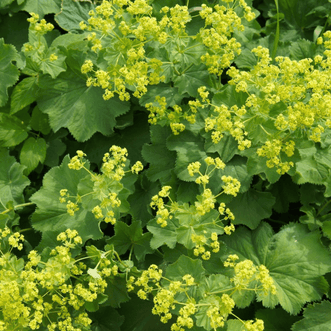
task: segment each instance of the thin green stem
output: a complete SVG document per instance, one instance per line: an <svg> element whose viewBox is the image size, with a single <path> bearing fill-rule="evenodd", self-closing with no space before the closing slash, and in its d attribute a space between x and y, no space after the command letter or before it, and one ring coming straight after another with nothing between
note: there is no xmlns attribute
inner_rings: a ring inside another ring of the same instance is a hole
<svg viewBox="0 0 331 331"><path fill-rule="evenodd" d="M321 213L327 206L331 201L331 199L325 203L318 212L316 216L319 216Z"/></svg>
<svg viewBox="0 0 331 331"><path fill-rule="evenodd" d="M5 210L4 211L0 213L0 215L5 214L11 211L11 210L15 210L21 208L32 205L36 204L34 203L26 203L17 205L12 208L14 209L8 209L4 206L2 202L0 203L7 209Z"/></svg>
<svg viewBox="0 0 331 331"><path fill-rule="evenodd" d="M271 134L265 130L265 129L261 124L259 125L262 129L267 135L271 136Z"/></svg>

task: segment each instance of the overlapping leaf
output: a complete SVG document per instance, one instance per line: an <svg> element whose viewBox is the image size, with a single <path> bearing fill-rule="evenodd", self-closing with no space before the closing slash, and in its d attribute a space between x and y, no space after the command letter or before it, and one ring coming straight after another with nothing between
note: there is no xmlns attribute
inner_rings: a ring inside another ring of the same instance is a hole
<svg viewBox="0 0 331 331"><path fill-rule="evenodd" d="M12 156L10 156L8 150L0 147L0 206L0 211L3 211L7 209L6 205L9 203L13 206L24 203L23 189L30 184L29 179L25 176L23 174L25 167L16 162L16 159Z"/></svg>
<svg viewBox="0 0 331 331"><path fill-rule="evenodd" d="M28 129L24 123L15 116L6 114L4 113L0 113L0 147L10 147L18 145L28 137Z"/></svg>
<svg viewBox="0 0 331 331"><path fill-rule="evenodd" d="M145 161L149 162L149 168L147 171L147 177L152 181L160 180L163 182L167 182L171 177L171 173L174 168L175 164L176 153L173 151L169 151L166 145L166 141L167 137L171 134L171 130L168 128L162 128L158 126L152 126L150 130L151 130L151 145L144 145L142 151L142 155Z"/></svg>
<svg viewBox="0 0 331 331"><path fill-rule="evenodd" d="M7 90L9 87L14 85L18 79L19 75L18 69L11 63L17 59L17 52L14 46L5 44L2 37L0 40L0 74L1 78L0 83L0 107L5 105L8 99L8 95Z"/></svg>
<svg viewBox="0 0 331 331"><path fill-rule="evenodd" d="M327 187L330 187L330 183L331 159L330 155L331 147L323 149L320 148L310 141L302 141L298 145L298 151L300 155L301 159L296 163L296 173L293 180L298 184L310 183L320 185L326 184Z"/></svg>
<svg viewBox="0 0 331 331"><path fill-rule="evenodd" d="M151 240L150 244L152 249L156 249L163 245L167 245L168 247L173 249L176 246L177 240L176 225L170 220L165 228L161 228L159 224L158 225L155 218L148 223L147 227L148 231L152 233L153 234L153 238Z"/></svg>
<svg viewBox="0 0 331 331"><path fill-rule="evenodd" d="M32 137L29 137L24 143L21 150L20 156L20 160L21 164L26 166L27 168L25 172L28 174L37 167L39 163L43 163L45 161L47 148L46 141L42 138L38 138L36 139Z"/></svg>
<svg viewBox="0 0 331 331"><path fill-rule="evenodd" d="M244 228L237 229L234 234L229 237L224 237L223 240L229 248L227 254L235 253L242 258L249 258L257 265L263 264L268 268L277 288L277 294L274 296L269 294L265 297L262 293L258 293L257 298L262 302L265 307L274 308L278 303L285 310L291 314L298 314L304 304L312 300L319 300L328 290L328 284L322 276L331 271L330 260L330 255L328 251L320 242L320 233L316 231L310 232L305 225L293 223L283 227L280 232L274 235L270 226L266 223L262 223L255 231L249 231Z"/></svg>
<svg viewBox="0 0 331 331"><path fill-rule="evenodd" d="M204 86L210 86L210 75L206 69L205 65L202 64L198 66L192 66L183 71L180 75L175 77L174 80L175 85L178 89L179 94L187 93L193 97L197 97L198 95L197 91L199 87Z"/></svg>
<svg viewBox="0 0 331 331"><path fill-rule="evenodd" d="M110 135L113 131L113 129L116 124L116 117L128 111L129 107L128 102L121 102L117 96L105 102L102 98L103 92L101 88L91 87L87 87L85 78L76 74L69 69L64 73L61 74L55 79L45 75L40 78L40 86L42 90L38 99L38 105L41 111L49 115L51 128L56 132L62 127L66 127L78 141L84 141L90 138L96 132L100 132L105 135Z"/></svg>
<svg viewBox="0 0 331 331"><path fill-rule="evenodd" d="M135 221L129 226L123 222L117 222L115 225L115 235L107 241L109 244L113 244L119 254L124 254L128 249L132 250L138 261L143 260L146 254L154 253L150 246L151 233L142 233L141 221Z"/></svg>
<svg viewBox="0 0 331 331"><path fill-rule="evenodd" d="M243 224L247 226L253 230L260 224L261 220L265 219L271 216L272 212L272 208L275 203L276 199L271 193L267 192L261 192L251 189L244 193L240 194L229 203L227 205L233 213L235 217L233 224Z"/></svg>
<svg viewBox="0 0 331 331"><path fill-rule="evenodd" d="M38 88L37 83L38 78L36 77L30 77L23 79L20 83L16 85L11 96L11 114L14 114L36 100Z"/></svg>
<svg viewBox="0 0 331 331"><path fill-rule="evenodd" d="M60 203L59 198L61 189L68 189L69 195L75 197L78 193L78 186L81 180L89 176L84 169L76 171L68 169L69 158L67 155L60 166L52 168L44 177L42 188L31 197L31 201L35 203L37 208L32 217L32 224L33 228L44 233L51 233L54 238L57 234L69 228L77 230L84 242L89 238L98 239L102 238L102 233L99 227L99 221L95 219L94 215L89 211L83 208L76 212L74 216L70 216L67 212L66 204ZM48 235L41 240L40 247L47 247L55 244L48 241Z"/></svg>
<svg viewBox="0 0 331 331"><path fill-rule="evenodd" d="M309 305L304 310L303 314L304 318L293 325L291 329L293 331L302 331L306 330L315 331L326 331L330 330L331 320L331 313L330 315L331 307L331 303L325 300L320 303L317 303Z"/></svg>
<svg viewBox="0 0 331 331"><path fill-rule="evenodd" d="M186 256L181 256L177 261L167 267L165 275L166 278L173 280L181 280L183 276L187 275L188 274L192 276L198 284L203 278L204 280L205 270L201 260L193 259L192 259Z"/></svg>
<svg viewBox="0 0 331 331"><path fill-rule="evenodd" d="M153 303L148 300L140 300L137 296L132 296L129 302L122 303L119 311L121 315L125 317L124 323L121 326L121 331L156 331L154 330L163 331L169 331L169 326L171 322L165 324L160 321L159 316L156 316L151 313L153 307Z"/></svg>
<svg viewBox="0 0 331 331"><path fill-rule="evenodd" d="M176 173L179 179L186 181L192 181L195 179L190 176L187 170L187 167L190 163L198 161L201 163L202 167L200 171L203 172L205 168L205 164L204 159L208 156L204 150L204 142L202 138L198 136L196 136L191 132L187 130L176 136L174 135L170 136L167 140L167 147L171 150L177 152L176 167L175 166Z"/></svg>
<svg viewBox="0 0 331 331"><path fill-rule="evenodd" d="M110 307L101 307L98 311L93 313L89 313L89 316L93 321L91 328L92 331L110 331L108 330L117 331L121 331L121 324L122 326L124 320L124 316L121 316L117 311L117 310L109 308Z"/></svg>
<svg viewBox="0 0 331 331"><path fill-rule="evenodd" d="M61 12L56 15L55 19L61 28L69 32L77 32L81 31L79 24L82 20L86 22L90 17L88 14L91 9L92 11L95 7L92 2L84 1L79 1L63 0L61 7Z"/></svg>
<svg viewBox="0 0 331 331"><path fill-rule="evenodd" d="M60 10L61 0L26 0L21 9L26 11L29 13L33 12L34 13L38 14L41 18L45 16L47 14L54 13L58 13Z"/></svg>
<svg viewBox="0 0 331 331"><path fill-rule="evenodd" d="M135 187L135 192L130 196L128 200L130 204L130 213L135 220L141 220L143 226L145 226L150 219L153 218L150 206L150 201L151 203L152 196L156 195L159 191L159 185L155 182L150 182L144 175L137 180Z"/></svg>

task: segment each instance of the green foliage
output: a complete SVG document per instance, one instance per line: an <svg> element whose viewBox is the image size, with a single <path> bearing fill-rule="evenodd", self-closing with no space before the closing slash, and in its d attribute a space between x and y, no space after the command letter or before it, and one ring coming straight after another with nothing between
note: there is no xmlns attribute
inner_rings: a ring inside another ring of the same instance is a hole
<svg viewBox="0 0 331 331"><path fill-rule="evenodd" d="M2 78L0 88L0 106L4 106L8 99L7 89L15 84L18 79L19 75L18 69L11 63L17 59L17 53L15 49L12 45L5 44L2 37L0 40L0 73Z"/></svg>
<svg viewBox="0 0 331 331"><path fill-rule="evenodd" d="M0 8L0 330L155 331L197 331L330 330L331 166L331 113L330 109L331 5L329 1L267 0L252 1L210 0L199 1L123 0L84 1L61 0L4 0Z"/></svg>
<svg viewBox="0 0 331 331"><path fill-rule="evenodd" d="M239 228L232 236L224 239L229 251L249 259L258 264L264 264L268 269L272 278L274 279L277 289L277 293L275 297L258 297L258 301L262 300L264 306L274 308L277 304L281 305L283 309L291 314L297 314L305 303L314 297L314 300L319 300L328 288L328 284L322 276L330 271L329 256L329 251L319 242L320 234L316 231L311 233L304 225L298 224L290 224L281 229L277 234L273 235L271 227L267 223L262 223L257 229L251 232L244 228ZM309 270L309 276L302 273L302 269Z"/></svg>
<svg viewBox="0 0 331 331"><path fill-rule="evenodd" d="M292 328L293 331L305 330L309 329L314 330L328 330L330 323L330 317L329 313L331 308L330 302L326 301L322 301L321 303L317 304L310 305L304 309L304 314L303 312L304 317L302 320L295 323Z"/></svg>
<svg viewBox="0 0 331 331"><path fill-rule="evenodd" d="M9 155L8 151L3 148L0 151L1 160L0 183L0 203L1 217L2 226L7 223L3 223L4 219L7 221L11 218L10 217L4 218L8 212L13 212L14 208L19 208L18 206L24 203L24 197L23 192L27 185L28 186L30 182L28 178L23 175L24 166L16 162L15 158Z"/></svg>

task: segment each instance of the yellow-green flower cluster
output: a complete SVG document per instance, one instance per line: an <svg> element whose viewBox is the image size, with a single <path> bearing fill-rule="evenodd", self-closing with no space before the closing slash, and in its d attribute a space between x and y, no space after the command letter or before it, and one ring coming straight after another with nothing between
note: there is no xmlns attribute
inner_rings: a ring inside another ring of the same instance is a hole
<svg viewBox="0 0 331 331"><path fill-rule="evenodd" d="M235 303L233 299L227 294L222 294L222 296L219 300L215 300L214 302L207 311L207 315L210 321L210 326L215 330L220 327L223 327L227 319L229 314L231 314L232 311L235 306Z"/></svg>
<svg viewBox="0 0 331 331"><path fill-rule="evenodd" d="M153 210L157 209L156 215L157 217L157 223L161 225L161 227L166 227L167 225L167 221L173 218L172 212L174 211L172 207L165 204L163 198L169 198L171 202L172 205L174 203L173 202L169 196L171 188L171 186L164 186L158 194L153 196L150 205Z"/></svg>
<svg viewBox="0 0 331 331"><path fill-rule="evenodd" d="M134 286L137 286L142 287L138 295L145 300L147 299L147 294L152 292L154 288L152 287L150 283L153 285L157 284L156 287L158 287L160 280L161 280L163 271L156 266L156 265L153 264L149 266L148 270L144 270L141 275L141 276L136 279L134 276L130 276L129 280L127 282L127 287L129 291L133 291L134 290Z"/></svg>
<svg viewBox="0 0 331 331"><path fill-rule="evenodd" d="M153 300L154 306L151 312L155 315L159 315L162 323L167 323L172 317L172 310L176 309L176 304L181 303L176 300L177 294L184 293L188 296L187 291L190 287L196 285L193 277L188 274L183 276L181 280L174 281L167 279L162 276L162 270L155 265L151 265L148 269L142 272L141 276L136 279L134 276L131 276L128 282L128 289L131 291L138 287L140 288L137 292L138 297L146 301L149 293L153 293ZM191 317L196 311L195 301L190 299L179 309L179 315L176 322L171 327L171 331L179 331L184 330L183 327L192 328L194 323ZM169 283L167 287L164 287L160 284L162 279L166 279Z"/></svg>
<svg viewBox="0 0 331 331"><path fill-rule="evenodd" d="M69 169L78 170L84 168L85 161L84 163L83 158L87 155L84 153L80 150L79 149L76 153L78 154L72 158L71 159L68 165Z"/></svg>
<svg viewBox="0 0 331 331"><path fill-rule="evenodd" d="M257 280L264 284L263 290L269 293L275 294L275 289L268 271L264 266L255 267L251 260L245 260L243 264L235 262L239 259L237 255L230 255L225 264L234 269L235 276L240 280L240 286L232 279L231 281L235 284L234 288L229 289L232 294L224 293L228 290L224 290L209 293L207 291L199 301L196 289L198 284L192 275L188 274L179 279L173 280L164 277L161 269L157 266L153 264L146 270L144 270L138 278L131 276L127 282L127 287L129 291L135 290L139 298L143 300L148 300L149 295L153 295L153 304L152 313L160 317L161 322L166 323L173 318L174 312L177 316L176 322L171 325L170 331L184 331L192 328L196 325L195 314L199 314L199 310L203 309L210 326L214 330L224 326L230 314L238 318L233 312L235 305L235 301L231 296L238 290L249 290L250 281L255 281L251 278L255 275ZM238 319L247 330L259 331L264 329L263 321L257 319L245 321ZM217 238L217 234L213 234L213 239ZM255 292L261 288L255 288Z"/></svg>
<svg viewBox="0 0 331 331"><path fill-rule="evenodd" d="M143 170L143 168L144 168L142 163L139 161L137 161L131 168L132 173L138 174L139 172Z"/></svg>
<svg viewBox="0 0 331 331"><path fill-rule="evenodd" d="M228 219L232 220L236 219L235 218L233 214L228 207L227 209L225 203L221 202L223 203L220 203L218 210L221 216L222 215L227 215L225 216L224 216L224 220L228 220ZM230 235L232 230L232 232L235 230L233 225L232 224L229 226L224 227L224 230L226 234Z"/></svg>
<svg viewBox="0 0 331 331"><path fill-rule="evenodd" d="M223 187L223 191L216 195L210 189L206 187L209 182L210 175L217 169L222 170L225 168L224 162L219 158L206 157L205 161L206 167L205 174L200 172L201 162L196 162L190 163L187 168L190 176L198 175L195 182L202 185L202 193L196 196L196 200L193 204L174 202L170 196L171 186L164 186L158 194L153 196L150 205L152 209L156 210L156 222L162 228L167 226L170 219L172 224L178 227L182 225L187 226L187 216L182 220L183 215L187 215L191 219L189 231L190 231L189 237L191 242L185 244L192 248L195 256L201 256L202 259L207 260L211 257L211 252L217 253L220 248L217 236L224 233L230 235L235 229L233 224L225 226L221 224L223 220L234 220L234 216L230 209L226 207L224 203L220 203L218 210L219 214L209 223L204 224L201 220L205 215L214 211L217 202L216 198L223 193L230 194L236 196L240 188L240 184L238 180L229 176L223 176L222 179L224 183ZM165 202L166 197L169 201ZM223 216L221 221L220 216Z"/></svg>
<svg viewBox="0 0 331 331"><path fill-rule="evenodd" d="M195 314L197 310L196 305L192 302L188 302L190 303L186 303L183 307L179 309L179 317L178 315L177 320L173 325L172 323L170 331L184 331L185 329L184 330L185 327L189 329L190 329L194 326L194 322L192 317L191 316Z"/></svg>
<svg viewBox="0 0 331 331"><path fill-rule="evenodd" d="M253 320L245 321L244 324L245 330L250 331L263 331L264 329L264 324L263 320L257 319L254 322Z"/></svg>
<svg viewBox="0 0 331 331"><path fill-rule="evenodd" d="M331 128L331 111L329 106L331 99L329 79L331 73L329 64L331 57L331 49L330 42L331 34L329 30L324 35L324 56L318 55L312 59L308 58L297 61L284 56L275 58L276 64L272 64L272 60L269 54L269 50L260 46L252 50L258 60L254 68L249 71L241 71L233 67L226 73L233 79L228 83L235 85L237 93L241 91L249 94L244 105L248 122L250 117L260 117L273 123L275 129L272 133L261 124L261 128L266 134L268 138L258 150L258 155L267 158L267 166L271 168L276 167L278 173L283 174L287 172L294 166L293 162L287 161L282 161L282 153L290 158L294 153L295 145L291 137L297 137L298 134L314 142L321 142L327 129ZM270 113L276 103L285 109L273 117ZM323 44L323 37L317 41Z"/></svg>
<svg viewBox="0 0 331 331"><path fill-rule="evenodd" d="M139 0L135 1L103 1L96 9L89 12L89 17L87 24L81 21L80 26L82 30L86 30L91 32L87 39L90 43L92 51L97 53L110 45L114 45L113 51L117 52L116 61L113 63L109 63L107 70L94 70L92 61L88 58L81 67L81 72L88 75L87 86L99 86L105 91L102 97L106 100L113 98L116 92L122 101L131 99L128 89L133 91L133 95L139 98L147 92L147 86L157 84L164 80L161 67L162 63L160 60L153 58L147 58L145 52L144 45L149 42L156 41L163 43L167 40L167 34L164 30L168 22L163 21L159 22L154 18L150 16L152 8L146 0Z"/></svg>
<svg viewBox="0 0 331 331"><path fill-rule="evenodd" d="M11 235L11 231L7 226L3 229L0 229L0 252L5 249L6 245L5 246L5 242L7 242L11 248L10 247L10 251L14 248L18 248L16 249L21 250L23 249L24 235L23 235L18 232L12 233ZM4 264L5 263L2 257L0 259L0 266Z"/></svg>
<svg viewBox="0 0 331 331"><path fill-rule="evenodd" d="M215 5L213 9L202 3L202 9L199 14L205 21L205 27L201 29L199 35L203 43L206 47L208 51L201 58L208 68L208 71L213 74L221 75L224 69L230 66L236 55L241 53L241 46L232 35L235 30L239 31L243 31L244 27L241 22L241 18L236 14L234 6L226 6ZM245 18L250 21L256 17L244 0L241 0L237 5L243 8L245 12Z"/></svg>
<svg viewBox="0 0 331 331"><path fill-rule="evenodd" d="M101 169L101 174L97 174L93 173L84 166L85 162L83 158L87 155L78 149L77 153L78 154L71 159L68 165L69 169L77 170L84 169L91 177L93 184L93 191L82 196L71 196L67 189L60 190L60 197L59 199L61 203L66 203L67 211L72 217L75 212L79 210L78 204L81 203L84 198L90 195L92 195L101 202L94 206L92 210L91 210L96 219L102 219L107 223L116 224L115 212L121 205L121 200L117 197L123 186L120 182L127 172L137 173L136 174L144 168L140 161L136 162L131 168L131 170L124 170L127 166L127 150L128 149L113 145L108 152L104 154Z"/></svg>
<svg viewBox="0 0 331 331"><path fill-rule="evenodd" d="M216 253L218 252L220 248L220 244L218 240L218 236L216 232L212 232L210 237L208 238L204 235L198 235L194 233L191 235L191 239L195 246L193 250L193 254L196 256L201 256L203 260L209 260L211 256L211 252ZM211 249L211 251L206 249L206 247L210 249Z"/></svg>
<svg viewBox="0 0 331 331"><path fill-rule="evenodd" d="M190 112L184 112L182 108L177 105L173 105L172 110L169 108L167 108L167 103L165 97L156 96L154 102L146 103L145 107L149 112L149 123L156 124L161 121L165 120L170 123L170 127L174 135L177 135L185 130L186 126L182 122L183 119L192 124L196 121L194 112L188 113Z"/></svg>
<svg viewBox="0 0 331 331"><path fill-rule="evenodd" d="M164 97L156 96L154 102L145 104L146 109L149 111L149 123L154 124L155 124L165 116L167 109L167 105L166 98Z"/></svg>
<svg viewBox="0 0 331 331"><path fill-rule="evenodd" d="M109 153L105 153L103 159L103 163L101 169L103 175L110 179L112 179L119 182L123 177L125 173L124 168L126 164L128 154L126 148L122 148L118 146L113 145L110 149L111 155Z"/></svg>
<svg viewBox="0 0 331 331"><path fill-rule="evenodd" d="M284 174L291 169L290 168L294 166L294 163L291 161L282 161L281 156L281 152L283 152L288 156L286 157L291 157L294 153L295 145L294 141L291 140L284 143L277 139L273 139L272 141L267 141L262 147L257 150L257 154L262 157L266 157L267 159L266 165L270 168L277 167L277 173Z"/></svg>
<svg viewBox="0 0 331 331"><path fill-rule="evenodd" d="M239 262L238 263L239 257L235 254L228 256L227 260L224 262L224 266L234 268L234 275L231 280L234 284L236 290L241 290L247 288L249 288L250 284L254 283L257 281L260 285L260 287L255 287L255 291L262 291L266 295L269 293L276 294L276 287L272 278L269 274L269 270L263 265L255 266L253 261L247 259Z"/></svg>
<svg viewBox="0 0 331 331"><path fill-rule="evenodd" d="M202 216L210 212L210 210L214 209L215 208L216 198L213 194L211 190L205 187L201 195L197 196L197 201L195 201L195 207L198 214Z"/></svg>
<svg viewBox="0 0 331 331"><path fill-rule="evenodd" d="M35 13L30 13L31 17L26 20L30 23L29 30L35 38L29 38L30 42L23 44L22 50L26 57L32 58L32 61L39 65L44 61L48 60L52 62L56 61L58 59L58 55L55 52L48 56L47 51L46 41L43 36L54 29L53 24L47 23L45 19L39 20L39 15Z"/></svg>
<svg viewBox="0 0 331 331"><path fill-rule="evenodd" d="M67 212L70 216L74 216L75 212L79 210L78 204L74 202L71 201L70 198L77 199L76 197L72 196L70 196L67 189L61 189L60 192L60 196L59 201L62 203L66 203Z"/></svg>
<svg viewBox="0 0 331 331"><path fill-rule="evenodd" d="M88 38L92 51L99 53L102 49L107 54L111 54L107 69L94 70L94 65L91 59L87 59L81 67L82 73L87 74L87 86L98 86L105 90L103 97L106 101L117 94L121 100L129 100L130 96L129 90L133 91L133 95L139 98L147 92L147 86L158 84L166 79L162 72L163 60L158 59L156 54L151 58L146 55L146 50L151 44L153 48L161 47L170 39L170 47L181 46L180 38L192 37L205 49L206 53L200 57L210 72L220 75L224 69L230 66L236 54L240 54L240 45L233 36L234 31L243 31L242 19L236 14L235 7L242 7L245 19L250 20L254 19L254 14L244 0L223 6L217 5L212 8L203 4L199 13L201 18L205 21L205 25L196 36L188 36L186 26L192 19L187 6L181 6L177 4L171 8L166 6L160 9L161 16L159 20L151 16L152 9L147 0L126 1L104 0L99 6L89 12L89 19L80 23L80 29L90 31ZM163 112L164 105L157 105L157 101L153 104L149 103L147 107L151 112L150 121L155 124L161 118L166 118L175 134L182 132L185 128L184 120L190 123L195 123L195 112L186 113L174 107L173 111ZM180 75L176 68L178 60L172 60L175 73Z"/></svg>
<svg viewBox="0 0 331 331"><path fill-rule="evenodd" d="M168 221L178 217L182 212L186 213L183 205L173 201L169 196L171 187L169 186L164 186L158 194L152 197L152 201L150 205L153 209L157 209L156 216L156 221L161 227L165 227L168 225ZM191 236L192 243L194 244L194 256L201 256L204 260L208 260L211 256L211 252L205 248L208 247L215 253L219 252L220 245L218 241L217 233L213 232L209 238L205 235L193 233ZM192 211L199 217L207 213L215 207L216 200L212 194L210 189L205 189L201 196L197 196L197 200ZM165 204L163 198L169 198L169 203ZM216 225L217 220L213 221ZM207 230L203 232L207 233Z"/></svg>
<svg viewBox="0 0 331 331"><path fill-rule="evenodd" d="M194 181L198 184L202 184L204 189L209 182L209 181L211 174L217 169L221 169L222 171L225 167L225 163L218 157L215 158L207 157L204 161L207 166L206 170L204 174L200 172L201 163L199 162L194 162L189 164L187 168L188 172L191 177L194 177L196 173L197 174L200 175ZM212 169L208 171L208 167L212 166Z"/></svg>
<svg viewBox="0 0 331 331"><path fill-rule="evenodd" d="M225 194L236 196L240 189L241 184L240 183L237 179L230 176L222 176L221 178L224 184L222 187L224 191Z"/></svg>
<svg viewBox="0 0 331 331"><path fill-rule="evenodd" d="M26 20L30 23L30 25L29 29L35 32L39 35L41 36L53 30L54 29L54 25L50 23L47 23L45 19L40 20L40 23L39 20L39 15L33 12L29 14L32 16Z"/></svg>
<svg viewBox="0 0 331 331"><path fill-rule="evenodd" d="M206 188L206 186L209 182L210 177L213 171L217 169L223 170L225 167L225 163L219 158L214 158L208 157L204 160L207 166L206 170L204 174L200 172L201 162L196 162L190 163L187 168L190 176L194 177L196 173L198 176L195 181L198 184L202 184L203 188L203 193L199 196L197 196L197 200L195 204L197 212L201 215L208 213L212 209L214 209L217 197L224 193L231 195L236 196L240 189L241 184L237 179L230 176L222 176L221 178L224 184L222 185L223 191L216 195L213 195L212 191ZM228 214L224 219L234 219L234 216L228 208L225 208L225 204L221 203L218 210L219 210L220 215ZM212 168L209 172L208 170L211 165Z"/></svg>
<svg viewBox="0 0 331 331"><path fill-rule="evenodd" d="M88 268L83 262L73 259L70 250L82 244L82 239L75 230L68 229L57 236L57 241L63 242L49 253L49 257L45 259L34 250L29 252L26 262L13 256L11 251L14 247L20 249L21 241L25 240L19 232L11 233L10 229L6 228L0 230L1 237L0 242L1 249L0 254L0 309L2 320L0 326L1 330L35 330L45 327L49 330L58 330L62 331L69 330L77 331L89 328L92 322L85 310L84 306L86 302L93 302L99 294L103 293L107 285L105 278L117 273L115 264L110 268L111 261L107 259L108 263L100 262L95 268L99 268L99 275L97 279L84 271ZM9 244L11 248L5 249Z"/></svg>
<svg viewBox="0 0 331 331"><path fill-rule="evenodd" d="M246 109L244 105L240 108L236 105L229 107L223 104L218 106L211 103L211 102L208 98L209 93L206 89L206 87L200 87L198 90L200 96L202 100L202 104L199 100L198 103L189 103L190 107L193 112L197 107L202 109L208 107L213 111L204 119L205 125L205 132L211 132L211 138L214 144L218 144L223 137L225 133L229 134L237 141L239 150L243 150L251 146L251 141L245 137L249 134L245 130L245 126L241 118L246 114Z"/></svg>
<svg viewBox="0 0 331 331"><path fill-rule="evenodd" d="M51 62L53 62L57 60L58 58L58 56L54 53L52 53L49 58Z"/></svg>
<svg viewBox="0 0 331 331"><path fill-rule="evenodd" d="M21 250L23 249L24 235L20 234L19 232L15 232L15 233L11 235L8 239L8 241L9 245L13 248L18 248L16 249ZM5 232L6 234L6 231Z"/></svg>

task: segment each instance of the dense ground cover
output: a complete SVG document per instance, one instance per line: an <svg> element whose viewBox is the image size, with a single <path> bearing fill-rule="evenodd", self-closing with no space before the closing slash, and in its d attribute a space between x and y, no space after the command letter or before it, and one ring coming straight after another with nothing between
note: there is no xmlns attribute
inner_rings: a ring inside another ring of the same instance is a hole
<svg viewBox="0 0 331 331"><path fill-rule="evenodd" d="M326 0L197 1L149 0L78 1L68 0L1 0L0 8L0 330L92 330L96 331L275 330L331 330L330 284L331 280L331 95L330 91L331 59L330 2Z"/></svg>

